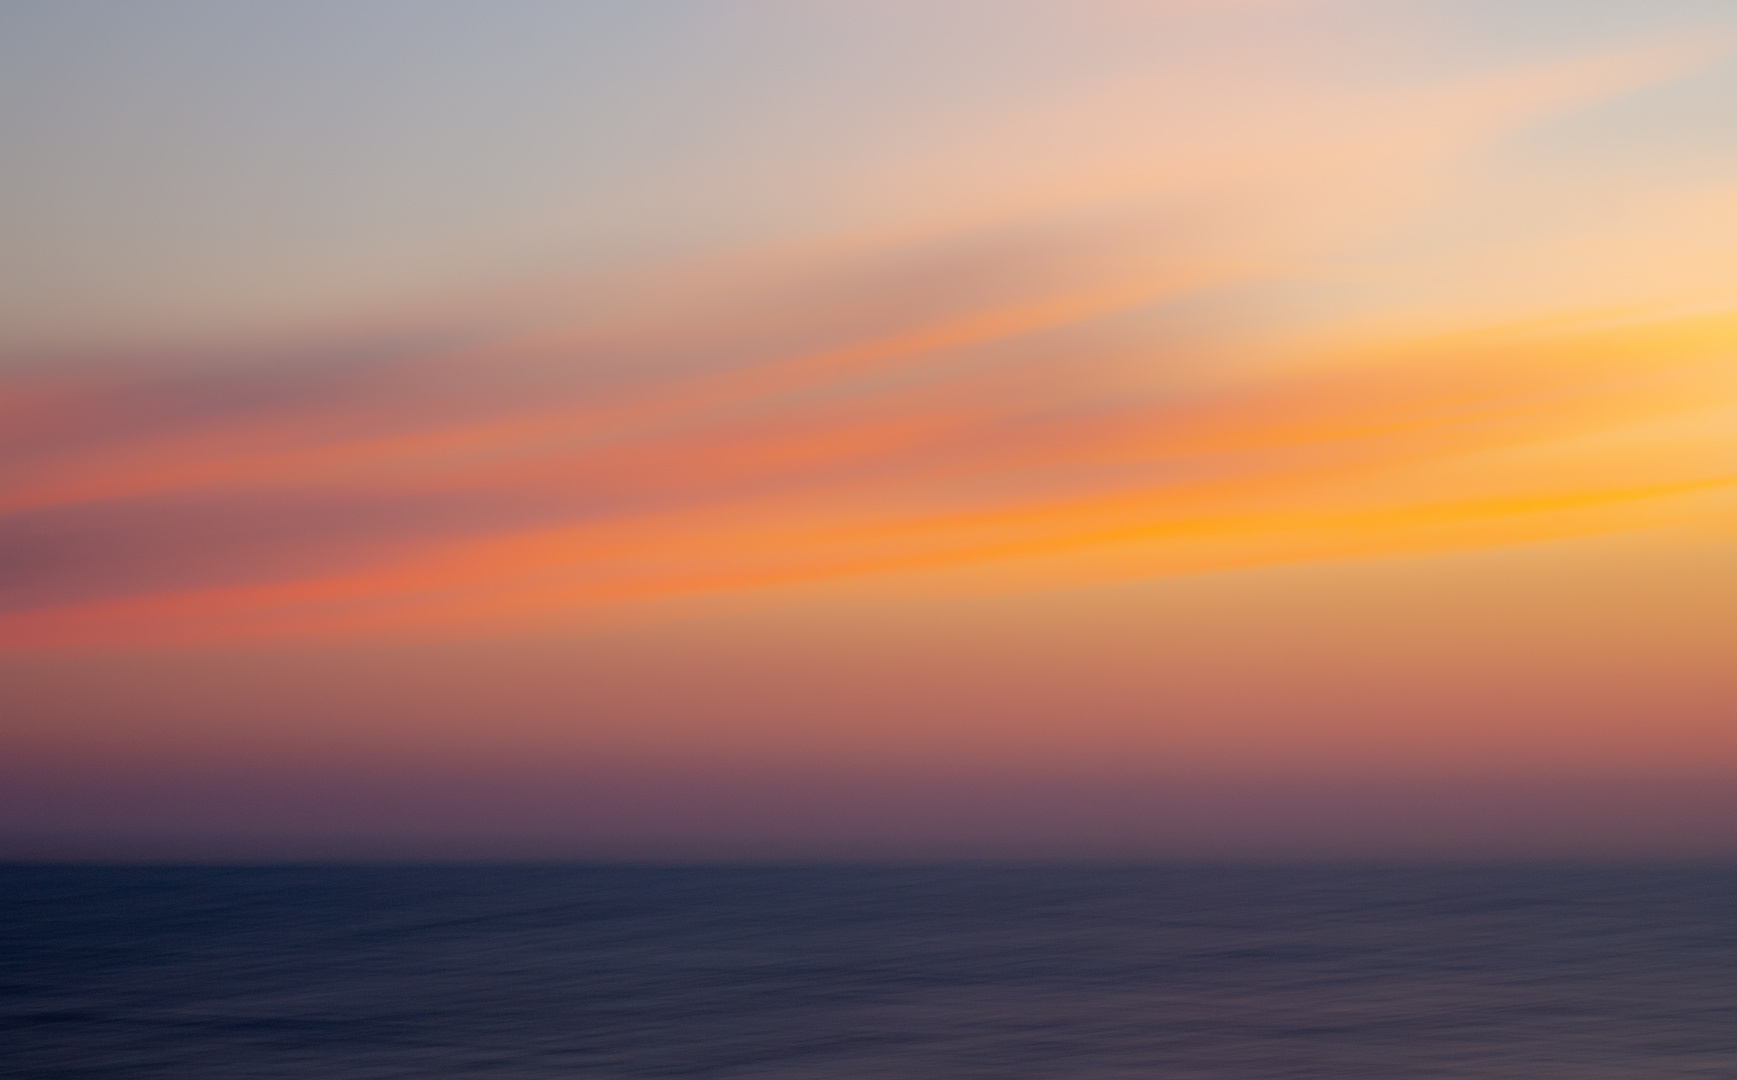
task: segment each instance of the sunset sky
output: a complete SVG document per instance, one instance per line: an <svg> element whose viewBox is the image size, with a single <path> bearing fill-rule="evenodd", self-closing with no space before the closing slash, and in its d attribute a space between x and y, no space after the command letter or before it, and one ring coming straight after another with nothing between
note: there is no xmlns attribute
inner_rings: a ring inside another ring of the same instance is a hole
<svg viewBox="0 0 1737 1080"><path fill-rule="evenodd" d="M1696 855L1737 853L1737 17L1727 0L698 0L241 4L67 0L0 11L0 118L9 155L0 226L0 857L530 857L687 858Z"/></svg>

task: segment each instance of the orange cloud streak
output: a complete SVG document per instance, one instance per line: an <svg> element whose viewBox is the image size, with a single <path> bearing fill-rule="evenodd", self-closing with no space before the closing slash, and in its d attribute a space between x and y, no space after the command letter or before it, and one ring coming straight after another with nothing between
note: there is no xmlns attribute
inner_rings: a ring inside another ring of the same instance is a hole
<svg viewBox="0 0 1737 1080"><path fill-rule="evenodd" d="M58 487L60 499L207 487L220 497L253 487L337 485L386 499L403 493L513 496L538 511L498 525L417 531L385 548L340 540L326 571L288 574L265 559L249 584L161 591L146 580L109 599L37 606L5 616L0 638L12 645L108 641L497 631L651 599L861 577L989 568L1002 588L1385 552L1423 551L1629 527L1679 513L1684 500L1730 488L1734 464L1615 443L1603 456L1577 456L1571 469L1525 460L1539 446L1681 415L1730 399L1728 359L1737 344L1737 319L1724 314L1608 328L1523 329L1385 347L1387 361L1247 386L1149 388L1131 398L1124 352L1062 340L1066 361L997 356L994 348L1106 308L1059 303L1025 316L961 320L743 372L707 373L615 400L546 408L383 437L320 442L328 418L317 412L258 427L224 421L209 431L111 450L144 462L99 488ZM912 380L866 390L852 381L897 357Z"/></svg>

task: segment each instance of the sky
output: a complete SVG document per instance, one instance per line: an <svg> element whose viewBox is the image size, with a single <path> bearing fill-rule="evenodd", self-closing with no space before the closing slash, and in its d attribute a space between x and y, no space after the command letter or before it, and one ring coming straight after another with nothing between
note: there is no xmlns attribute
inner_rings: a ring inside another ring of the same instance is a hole
<svg viewBox="0 0 1737 1080"><path fill-rule="evenodd" d="M1737 81L1737 18L1724 0L812 0L233 4L68 1L0 10L0 231L0 858L1672 858L1737 855Z"/></svg>

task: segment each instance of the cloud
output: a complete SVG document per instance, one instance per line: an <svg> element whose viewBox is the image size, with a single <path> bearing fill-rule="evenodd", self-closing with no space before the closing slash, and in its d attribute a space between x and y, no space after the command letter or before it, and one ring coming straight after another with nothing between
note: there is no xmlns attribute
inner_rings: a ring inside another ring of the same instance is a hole
<svg viewBox="0 0 1737 1080"><path fill-rule="evenodd" d="M1006 566L1028 581L1155 575L1228 565L1508 542L1526 536L1624 527L1654 519L1661 505L1732 483L1727 464L1666 450L1640 465L1622 439L1569 462L1527 463L1536 447L1695 412L1737 336L1729 315L1629 326L1536 328L1386 346L1386 361L1225 387L1159 379L1130 364L1125 341L1099 336L1099 311L1064 307L1006 322L992 312L926 324L813 353L545 401L535 407L456 392L433 422L384 434L327 419L356 403L315 394L267 428L203 413L204 430L149 437L77 459L110 494L15 512L0 522L0 573L15 613L0 625L13 642L86 635L388 632L442 625L462 632L662 597L853 577ZM1172 346L1182 371L1198 346L1181 337Z"/></svg>
<svg viewBox="0 0 1737 1080"><path fill-rule="evenodd" d="M1681 70L1703 54L1650 47L1385 95L1208 78L1193 91L1228 90L1189 125L1147 125L1157 106L1201 76L1128 82L1008 117L958 146L890 161L838 193L847 227L572 279L456 305L398 333L338 336L313 349L268 344L184 359L130 353L0 371L7 460L0 510L0 639L12 645L403 633L487 634L655 600L819 582L954 577L994 589L1170 574L1231 566L1499 544L1655 523L1728 489L1736 464L1659 434L1682 417L1735 400L1724 366L1737 325L1719 312L1608 323L1607 314L1441 333L1345 318L1325 332L1283 317L1284 291L1352 242L1432 203L1444 170L1531 118Z"/></svg>

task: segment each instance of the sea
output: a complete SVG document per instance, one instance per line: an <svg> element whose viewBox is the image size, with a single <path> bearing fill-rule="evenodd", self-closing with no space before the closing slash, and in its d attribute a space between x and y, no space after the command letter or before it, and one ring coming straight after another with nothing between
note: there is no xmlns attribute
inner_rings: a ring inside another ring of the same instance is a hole
<svg viewBox="0 0 1737 1080"><path fill-rule="evenodd" d="M843 1080L1175 1078L1181 1080L1508 1078L1515 1080L1737 1079L1737 867L1710 865L1040 865L0 866L0 1075L12 1080L111 1078L359 1080L366 1078L741 1078Z"/></svg>

